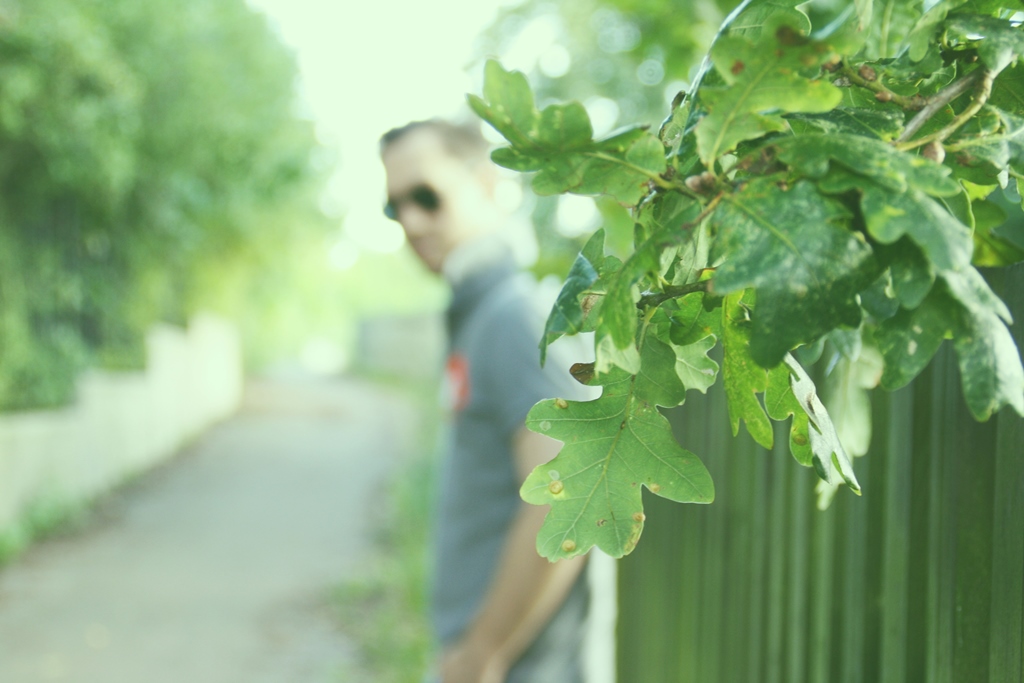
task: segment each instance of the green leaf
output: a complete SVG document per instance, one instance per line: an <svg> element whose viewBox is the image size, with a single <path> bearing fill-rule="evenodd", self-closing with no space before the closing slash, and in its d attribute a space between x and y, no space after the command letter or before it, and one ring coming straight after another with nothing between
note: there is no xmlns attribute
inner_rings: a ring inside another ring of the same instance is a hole
<svg viewBox="0 0 1024 683"><path fill-rule="evenodd" d="M708 357L710 350L716 346L717 340L712 336L708 336L700 340L684 346L672 346L676 359L675 371L687 390L696 390L704 394L716 382L719 366L716 362Z"/></svg>
<svg viewBox="0 0 1024 683"><path fill-rule="evenodd" d="M721 333L721 314L717 311L706 311L702 304L703 293L698 292L687 296L690 301L683 304L689 309L692 305L691 301L696 301L696 305L700 312L686 311L683 315L689 319L688 334L683 334L678 308L670 312L664 308L658 310L652 317L653 325L647 329L648 337L646 343L650 343L650 333L656 331L658 339L670 346L674 354L674 374L682 383L685 392L693 389L705 394L718 378L719 365L707 355L718 343L718 337ZM681 337L694 337L679 344L674 340ZM701 322L707 322L707 328L700 330ZM668 403L656 401L660 406ZM680 396L679 403L684 402Z"/></svg>
<svg viewBox="0 0 1024 683"><path fill-rule="evenodd" d="M765 395L765 405L770 416L780 421L792 416L789 441L791 453L800 464L814 468L819 477L825 482L836 486L844 482L859 495L860 489L851 465L828 412L818 397L814 384L802 367L791 355L787 354L781 364L769 372L768 386Z"/></svg>
<svg viewBox="0 0 1024 683"><path fill-rule="evenodd" d="M1024 375L1018 350L1006 325L1011 322L1010 312L973 267L960 271L940 273L941 286L936 286L922 304L914 311L903 311L880 326L876 338L887 363L881 384L889 390L904 386L925 367L945 337L952 336L960 366L963 391L967 405L977 420L985 420L1004 405L1009 405L1024 416Z"/></svg>
<svg viewBox="0 0 1024 683"><path fill-rule="evenodd" d="M961 130L961 135L948 146L949 151L956 154L958 163L972 167L981 167L989 171L994 175L1004 171L1010 166L1024 169L1024 117L1011 114L994 107L987 107ZM987 121L988 125L982 125L981 121Z"/></svg>
<svg viewBox="0 0 1024 683"><path fill-rule="evenodd" d="M638 283L649 275L661 276L669 266L670 260L665 258L666 252L670 258L675 252L673 248L688 237L688 233L680 230L681 222L699 213L699 204L685 199L674 205L675 209L651 214L646 222L652 232L614 275L608 278L608 289L597 317L595 341L596 371L599 375L608 372L613 365L635 374L640 368L640 359L635 347L639 313L636 306L640 296Z"/></svg>
<svg viewBox="0 0 1024 683"><path fill-rule="evenodd" d="M679 231L683 225L688 223L694 219L700 214L702 206L691 197L675 192L658 195L657 201L643 202L635 213L635 224L639 226L640 231L637 235L639 244L656 234L663 236ZM681 240L681 235L680 239L672 240L677 242Z"/></svg>
<svg viewBox="0 0 1024 683"><path fill-rule="evenodd" d="M676 309L668 313L671 323L669 333L671 341L676 346L686 346L704 339L709 336L721 337L722 323L722 313L714 308L706 308L705 303L710 297L703 293L697 292L676 300Z"/></svg>
<svg viewBox="0 0 1024 683"><path fill-rule="evenodd" d="M869 137L887 141L893 140L902 132L904 125L904 116L902 110L859 107L841 107L822 114L790 114L785 117L792 124L797 121L803 122L826 134L834 134L838 133Z"/></svg>
<svg viewBox="0 0 1024 683"><path fill-rule="evenodd" d="M849 488L859 495L861 489L853 471L852 465L839 439L834 425L825 407L817 395L816 387L801 365L788 353L784 359L784 363L791 373L790 381L793 393L800 407L807 415L810 425L808 432L812 453L812 464L819 477L826 482L833 483L845 482Z"/></svg>
<svg viewBox="0 0 1024 683"><path fill-rule="evenodd" d="M994 294L980 274L972 267L961 272L941 274L951 296L959 303L959 316L953 317L958 325L954 330L954 346L960 366L963 392L967 405L976 419L984 421L1006 404L1011 406L1024 417L1024 374L1018 349L1006 325L1012 322L1011 314L1003 302Z"/></svg>
<svg viewBox="0 0 1024 683"><path fill-rule="evenodd" d="M925 97L935 94L951 83L958 76L957 62L946 64L938 45L933 45L924 59L916 62L910 59L905 51L895 59L873 64L882 73L881 77L892 91L908 97L918 95Z"/></svg>
<svg viewBox="0 0 1024 683"><path fill-rule="evenodd" d="M533 93L524 74L517 71L505 72L496 61L490 60L485 64L485 77L483 91L485 101L475 96L469 96L470 105L478 115L484 118L512 143L527 146L538 134L539 117L534 104ZM592 137L589 132L585 138Z"/></svg>
<svg viewBox="0 0 1024 683"><path fill-rule="evenodd" d="M900 304L907 309L912 309L920 305L931 289L936 278L936 269L917 246L908 238L903 238L885 251L885 260L890 266L892 290Z"/></svg>
<svg viewBox="0 0 1024 683"><path fill-rule="evenodd" d="M765 411L756 395L764 392L768 385L768 372L755 362L750 353L750 325L746 307L743 301L744 296L752 298L747 292L741 291L726 296L722 307L723 353L722 371L733 435L738 435L740 422L745 420L748 431L755 441L766 448L771 448L773 441L772 426Z"/></svg>
<svg viewBox="0 0 1024 683"><path fill-rule="evenodd" d="M768 415L773 419L780 422L792 416L789 433L789 450L797 462L806 467L813 467L813 453L809 436L810 423L808 415L794 394L791 379L791 371L786 363L781 363L768 373L768 383L764 398L765 405Z"/></svg>
<svg viewBox="0 0 1024 683"><path fill-rule="evenodd" d="M677 156L688 126L693 110L692 105L693 99L689 97L687 91L679 91L674 97L669 115L663 121L659 129L658 136L662 143L670 152L670 156Z"/></svg>
<svg viewBox="0 0 1024 683"><path fill-rule="evenodd" d="M756 41L766 29L770 31L780 25L786 25L792 27L800 33L805 34L811 29L810 21L806 14L796 7L803 3L799 0L755 0L748 4L728 26L728 36L740 36Z"/></svg>
<svg viewBox="0 0 1024 683"><path fill-rule="evenodd" d="M674 285L685 285L697 282L708 277L710 264L709 260L711 241L709 223L705 220L698 226L692 229L690 239L686 240L677 252L677 259L669 273L669 280Z"/></svg>
<svg viewBox="0 0 1024 683"><path fill-rule="evenodd" d="M831 54L825 46L802 37L793 28L781 27L774 34L763 36L758 44L737 36L728 36L718 39L712 49L711 57L726 86L705 86L700 91L700 100L709 113L696 127L699 156L708 168L722 155L734 149L739 142L758 138L768 133L788 130L788 125L782 117L783 113L800 112L819 113L829 111L838 105L842 98L841 92L829 82L821 80L809 80L798 73L800 69L822 64Z"/></svg>
<svg viewBox="0 0 1024 683"><path fill-rule="evenodd" d="M933 196L952 196L961 191L958 183L950 177L950 169L918 156L897 150L885 142L861 136L842 134L828 135L805 135L782 139L776 142L779 158L799 173L810 178L824 178L833 162L857 174L868 177L878 184L896 192L904 192L912 188Z"/></svg>
<svg viewBox="0 0 1024 683"><path fill-rule="evenodd" d="M565 334L572 335L582 332L586 315L581 304L581 298L598 281L600 264L604 261L604 230L600 229L589 240L575 260L547 319L540 345L542 366L545 360L547 346Z"/></svg>
<svg viewBox="0 0 1024 683"><path fill-rule="evenodd" d="M926 367L947 335L951 333L950 304L948 296L938 288L934 288L921 304L912 310L902 309L894 316L882 322L876 333L876 343L886 362L880 384L886 389L892 391L906 385Z"/></svg>
<svg viewBox="0 0 1024 683"><path fill-rule="evenodd" d="M643 343L642 365L636 377L635 392L637 397L653 405L668 407L676 407L684 402L687 388L677 372L677 354L672 346L660 340L649 325Z"/></svg>
<svg viewBox="0 0 1024 683"><path fill-rule="evenodd" d="M870 391L879 385L885 362L878 350L867 345L855 359L840 357L825 379L822 399L833 421L839 440L850 457L859 457L867 454L871 439L872 429Z"/></svg>
<svg viewBox="0 0 1024 683"><path fill-rule="evenodd" d="M490 59L485 66L484 98L468 95L470 107L506 138L512 147L497 149L491 157L499 165L522 172L537 171L531 186L542 196L568 192L587 195L607 194L626 204L634 204L648 192L648 183L665 172L666 165L664 148L658 138L641 128L630 129L604 140L592 141L592 127L585 108L577 102L549 106L538 113L526 78L521 72L504 70L496 61Z"/></svg>
<svg viewBox="0 0 1024 683"><path fill-rule="evenodd" d="M962 191L957 195L950 197L943 198L942 202L952 215L958 220L966 226L973 232L975 227L975 221L971 205L973 200L970 191L964 181L961 181Z"/></svg>
<svg viewBox="0 0 1024 683"><path fill-rule="evenodd" d="M635 345L635 338L638 326L638 312L636 305L640 295L639 290L635 283L631 283L632 278L621 272L627 268L628 261L614 278L602 303L595 332L595 369L599 376L609 372L616 366L632 373L637 373L640 369L640 356Z"/></svg>
<svg viewBox="0 0 1024 683"><path fill-rule="evenodd" d="M968 0L958 8L958 13L967 14L978 14L999 15L1004 14L1004 10L1016 10L1013 0Z"/></svg>
<svg viewBox="0 0 1024 683"><path fill-rule="evenodd" d="M867 313L874 317L876 321L885 321L897 313L900 307L900 302L894 295L892 288L892 280L890 271L886 269L871 286L860 293L862 306Z"/></svg>
<svg viewBox="0 0 1024 683"><path fill-rule="evenodd" d="M841 203L820 194L812 183L802 180L786 191L769 178L752 181L739 192L726 198L711 220L718 233L713 250L713 259L725 258L711 279L713 292L723 294L751 287L757 290L757 305L754 310L751 352L755 360L766 368L776 365L788 351L799 344L809 342L839 325L859 326L861 315L856 295L877 277L879 268L871 249L858 234L845 228L850 216Z"/></svg>
<svg viewBox="0 0 1024 683"><path fill-rule="evenodd" d="M974 238L975 250L972 264L981 267L1000 267L1010 265L1024 260L1024 248L1005 238L997 229L1004 225L1007 219L1007 214L997 203L978 199L971 206L975 222Z"/></svg>
<svg viewBox="0 0 1024 683"><path fill-rule="evenodd" d="M526 502L552 506L537 537L537 551L552 561L581 554L595 545L614 558L630 553L641 535L644 520L641 487L646 486L651 492L677 502L710 503L714 497L714 487L709 473L698 458L678 445L669 424L653 403L638 397L639 379L617 370L603 379L604 392L598 400L580 402L557 399L542 401L532 408L525 423L529 429L562 441L565 445L552 461L533 470L519 491ZM652 357L646 351L644 361Z"/></svg>
<svg viewBox="0 0 1024 683"><path fill-rule="evenodd" d="M874 7L874 0L854 0L854 6L856 11L859 28L863 30L867 29L871 24Z"/></svg>
<svg viewBox="0 0 1024 683"><path fill-rule="evenodd" d="M962 306L972 312L985 311L1009 324L1013 322L1011 314L1004 302L994 293L979 272L974 267L968 267L958 272L946 272L940 274L952 296L959 301Z"/></svg>
<svg viewBox="0 0 1024 683"><path fill-rule="evenodd" d="M586 195L604 194L614 197L623 204L634 205L647 193L649 180L664 173L666 166L663 146L658 139L642 128L634 128L603 141L596 142L588 149L566 154L542 155L545 163L531 184L538 194L547 195L569 192Z"/></svg>
<svg viewBox="0 0 1024 683"><path fill-rule="evenodd" d="M1020 54L1024 52L1024 34L1007 20L972 14L951 16L945 24L947 36L955 36L965 42L981 40L977 47L978 58L991 70L999 72L1015 61Z"/></svg>
<svg viewBox="0 0 1024 683"><path fill-rule="evenodd" d="M875 0L874 21L866 26L868 32L863 56L869 59L880 59L896 57L900 44L908 34L922 14L919 3L902 0Z"/></svg>
<svg viewBox="0 0 1024 683"><path fill-rule="evenodd" d="M862 328L838 328L827 334L827 339L832 343L843 358L855 360L859 357L863 349L863 332Z"/></svg>
<svg viewBox="0 0 1024 683"><path fill-rule="evenodd" d="M815 180L819 190L828 195L841 195L854 191L860 193L864 187L871 185L873 181L869 178L853 172L838 164L832 164L822 178Z"/></svg>
<svg viewBox="0 0 1024 683"><path fill-rule="evenodd" d="M931 47L940 26L945 20L949 12L964 4L967 0L940 0L931 7L916 23L905 40L909 46L909 55L912 60L919 61L923 59Z"/></svg>
<svg viewBox="0 0 1024 683"><path fill-rule="evenodd" d="M1001 110L1019 116L1024 115L1024 64L1019 63L1002 71L995 80L988 103Z"/></svg>
<svg viewBox="0 0 1024 683"><path fill-rule="evenodd" d="M1009 245L1018 250L1024 250L1024 221L1019 219L1007 222L997 228L992 230L991 234L996 237L1004 243Z"/></svg>
<svg viewBox="0 0 1024 683"><path fill-rule="evenodd" d="M907 235L921 248L929 260L940 270L954 270L970 264L973 245L970 229L959 221L937 202L919 190L911 189L903 193L894 192L872 184L864 184L861 205L869 233L881 243L890 244Z"/></svg>
<svg viewBox="0 0 1024 683"><path fill-rule="evenodd" d="M570 149L576 146L589 143L593 134L591 123L586 109L578 102L570 102L560 105L548 106L541 113L537 134L537 140L543 147L559 149Z"/></svg>
<svg viewBox="0 0 1024 683"><path fill-rule="evenodd" d="M1024 370L1021 366L1020 354L1007 326L1013 322L1009 309L993 292L977 270L969 266L961 271L940 273L944 288L938 288L926 303L933 301L933 307L942 311L945 323L943 327L952 329L953 345L961 370L961 378L968 407L977 420L985 420L1005 405L1011 405L1019 414L1024 415ZM924 331L935 335L933 327Z"/></svg>

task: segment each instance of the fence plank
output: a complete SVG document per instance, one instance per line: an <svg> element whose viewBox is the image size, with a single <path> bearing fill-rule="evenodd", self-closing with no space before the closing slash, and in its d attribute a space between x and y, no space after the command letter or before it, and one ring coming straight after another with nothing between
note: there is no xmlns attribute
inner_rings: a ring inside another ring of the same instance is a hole
<svg viewBox="0 0 1024 683"><path fill-rule="evenodd" d="M999 417L996 453L992 554L992 625L990 650L991 680L1012 683L1024 683L1024 457L1020 457L1024 443L1024 419L1005 411Z"/></svg>
<svg viewBox="0 0 1024 683"><path fill-rule="evenodd" d="M1010 683L1024 683L1024 458L1021 454L1024 449L1024 419L1006 408L997 417L994 474L992 564L990 671L991 681L1006 681ZM1010 307L1015 322L1012 329L1018 347L1024 347L1024 268L1017 266L993 278L995 287Z"/></svg>
<svg viewBox="0 0 1024 683"><path fill-rule="evenodd" d="M927 370L907 389L873 396L874 436L869 454L855 463L866 493L862 499L841 490L827 512L813 509L814 473L797 467L782 445L769 454L746 435L731 438L721 385L711 389L706 399L694 397L670 419L684 434L684 444L707 461L716 483L717 501L709 506L685 506L651 500L646 531L637 551L620 564L619 683L762 683L776 681L783 683L1024 683L1024 419L1007 409L987 423L974 423L964 406L956 357L946 343ZM1024 265L992 277L994 287L1010 305L1015 318L1014 337L1024 347Z"/></svg>
<svg viewBox="0 0 1024 683"><path fill-rule="evenodd" d="M830 678L830 667L833 660L834 642L832 629L834 600L835 548L836 530L838 526L836 509L833 507L814 516L812 522L813 531L811 556L812 568L810 638L811 645L809 669L810 681L815 682L834 680Z"/></svg>
<svg viewBox="0 0 1024 683"><path fill-rule="evenodd" d="M952 680L965 683L982 683L989 680L989 650L991 618L993 513L995 448L995 433L990 426L967 421L959 425L950 444L955 460L954 470L959 489L955 522L955 575L954 642Z"/></svg>
<svg viewBox="0 0 1024 683"><path fill-rule="evenodd" d="M813 510L813 480L807 477L810 471L797 467L784 455L782 464L790 476L788 561L787 606L787 643L785 669L782 680L788 683L799 683L805 680L807 660L806 646L807 642L808 566L809 529L810 515ZM788 443L784 433L776 437L783 444Z"/></svg>
<svg viewBox="0 0 1024 683"><path fill-rule="evenodd" d="M766 597L767 601L766 619L764 623L765 635L765 659L763 680L767 683L780 683L782 679L782 663L785 616L786 548L788 525L787 511L788 505L788 473L786 469L790 464L781 459L786 456L777 449L770 455L770 481L768 514L767 577ZM780 441L776 433L776 445Z"/></svg>
<svg viewBox="0 0 1024 683"><path fill-rule="evenodd" d="M841 569L842 579L839 593L844 597L837 612L841 635L839 660L841 668L837 680L843 683L865 683L864 666L865 606L867 598L865 581L867 526L867 506L864 501L855 499L844 489L837 494L838 500L833 504L842 504L846 523L842 539L842 561L838 563ZM862 458L858 463L859 476L866 484L872 462Z"/></svg>
<svg viewBox="0 0 1024 683"><path fill-rule="evenodd" d="M880 670L878 680L882 683L903 683L906 679L906 660L909 599L908 592L911 512L910 508L911 462L913 454L911 431L893 426L911 424L913 405L913 394L906 388L892 395L875 396L877 424L886 428L878 436L886 441L884 448L887 472L885 496L885 515L881 601L883 610L881 633ZM911 457L899 457L906 453Z"/></svg>

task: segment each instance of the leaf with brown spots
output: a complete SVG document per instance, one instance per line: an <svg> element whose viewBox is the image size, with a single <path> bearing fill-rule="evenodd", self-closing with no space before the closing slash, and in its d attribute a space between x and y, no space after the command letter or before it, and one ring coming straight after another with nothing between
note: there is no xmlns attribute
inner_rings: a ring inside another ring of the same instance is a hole
<svg viewBox="0 0 1024 683"><path fill-rule="evenodd" d="M659 496L678 502L710 503L714 496L714 484L700 459L677 444L667 419L657 410L656 401L675 394L640 377L615 369L596 380L605 388L600 399L583 402L554 399L540 402L532 408L525 423L532 430L559 440L566 444L555 459L533 470L521 488L521 495L527 503L552 505L537 538L538 553L552 560L583 554L595 545L614 558L630 553L641 535L644 518L640 483ZM650 361L652 351L642 350L640 359L658 364L660 357Z"/></svg>
<svg viewBox="0 0 1024 683"><path fill-rule="evenodd" d="M826 45L803 38L798 31L787 26L780 26L777 30L764 32L757 44L736 34L718 38L710 55L725 84L720 86L704 86L700 92L700 102L709 113L696 127L696 137L699 156L706 167L711 168L718 158L735 149L740 142L756 139L771 133L790 130L783 117L785 113L824 113L840 104L842 97L840 90L827 80L811 80L800 74L801 70L830 61L833 53Z"/></svg>

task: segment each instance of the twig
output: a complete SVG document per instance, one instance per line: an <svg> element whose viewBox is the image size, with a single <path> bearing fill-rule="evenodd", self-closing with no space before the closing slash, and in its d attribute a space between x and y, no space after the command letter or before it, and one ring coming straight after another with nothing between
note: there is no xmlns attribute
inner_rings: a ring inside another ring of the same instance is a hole
<svg viewBox="0 0 1024 683"><path fill-rule="evenodd" d="M865 78L856 70L844 63L839 70L840 74L854 84L880 94L884 101L892 101L903 109L918 110L925 104L925 99L917 95L910 97L904 96L894 92L885 86L878 80L869 80Z"/></svg>
<svg viewBox="0 0 1024 683"><path fill-rule="evenodd" d="M977 112L987 99L990 92L994 74L986 69L978 69L943 89L927 100L927 104L921 110L907 125L903 132L896 141L898 149L910 149L926 144L934 139L942 140L958 128ZM945 128L938 132L915 141L909 146L903 146L929 120L952 101L973 87L979 80L983 82L974 103ZM938 133L942 133L948 129L943 136L937 137ZM960 120L966 112L970 112L967 116Z"/></svg>
<svg viewBox="0 0 1024 683"><path fill-rule="evenodd" d="M637 307L641 309L654 308L669 300L682 297L695 292L706 292L710 284L711 280L704 280L684 285L670 286L664 288L663 292L650 292L643 294L637 304Z"/></svg>
<svg viewBox="0 0 1024 683"><path fill-rule="evenodd" d="M617 157L600 152L584 152L583 154L599 160L620 165L636 173L644 176L661 190L668 190L675 191L693 198L697 199L699 195L683 184L669 180L657 173L643 168Z"/></svg>
<svg viewBox="0 0 1024 683"><path fill-rule="evenodd" d="M640 300L637 304L638 308L643 309L652 305L657 306L669 299L679 297L691 292L689 290L665 296L665 292L674 291L678 289L700 285L695 291L706 290L707 283L692 283L687 285L675 286L670 286L660 293L649 292L641 296ZM681 225L675 232L676 234L687 231L697 226L707 218L724 198L725 192L721 191L713 198L709 202L695 219ZM661 246L667 246L671 244L672 240L664 240ZM654 239L652 236L649 240Z"/></svg>

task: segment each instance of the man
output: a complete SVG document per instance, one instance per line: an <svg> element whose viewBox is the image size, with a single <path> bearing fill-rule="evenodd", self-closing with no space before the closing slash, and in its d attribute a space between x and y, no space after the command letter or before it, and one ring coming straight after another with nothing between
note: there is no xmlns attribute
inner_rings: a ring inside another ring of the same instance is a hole
<svg viewBox="0 0 1024 683"><path fill-rule="evenodd" d="M576 390L565 369L539 368L537 345L540 330L528 278L518 273L510 253L495 235L508 220L494 198L497 175L478 129L431 120L392 130L381 139L381 155L387 177L387 215L400 223L412 248L428 269L445 277L454 289L447 316L450 354L447 366L455 407L452 444L441 471L432 618L442 650L439 666L442 683L578 683L581 679L579 657L587 599L582 557L551 564L536 553L535 539L547 509L523 503L517 493L522 482L532 469L556 456L560 443L527 430L523 422L530 407L539 399L571 395Z"/></svg>

